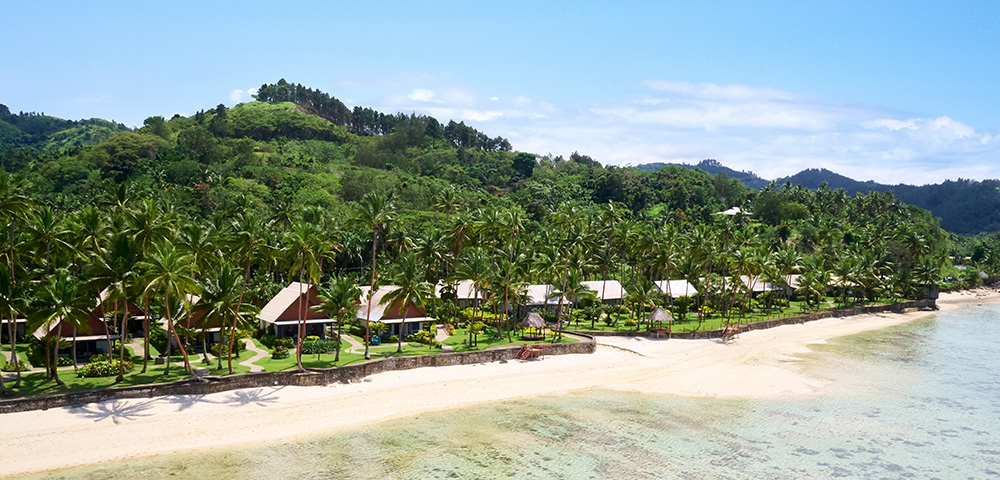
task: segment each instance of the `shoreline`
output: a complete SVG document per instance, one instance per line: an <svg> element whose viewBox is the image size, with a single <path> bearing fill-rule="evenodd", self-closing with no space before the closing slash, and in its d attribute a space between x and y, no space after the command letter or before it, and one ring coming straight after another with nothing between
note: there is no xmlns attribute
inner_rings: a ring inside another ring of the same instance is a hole
<svg viewBox="0 0 1000 480"><path fill-rule="evenodd" d="M829 381L806 375L800 354L812 352L808 345L824 343L830 339L890 327L964 306L1000 303L1000 292L980 289L942 294L936 311L872 314L833 318L742 333L739 339L727 345L715 340L655 340L639 337L599 337L596 354L551 356L542 361L498 363L426 368L379 373L359 382L318 387L278 387L243 389L204 395L177 395L148 399L115 400L96 404L5 414L0 418L12 441L5 451L6 461L0 463L0 477L148 456L250 445L329 434L434 411L576 391L600 389L695 397L750 398L820 394ZM100 448L87 448L95 438L102 439Z"/></svg>

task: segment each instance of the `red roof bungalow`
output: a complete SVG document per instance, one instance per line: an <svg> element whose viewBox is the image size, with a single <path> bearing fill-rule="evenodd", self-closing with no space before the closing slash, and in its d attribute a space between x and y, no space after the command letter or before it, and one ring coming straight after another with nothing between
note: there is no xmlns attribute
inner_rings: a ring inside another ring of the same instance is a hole
<svg viewBox="0 0 1000 480"><path fill-rule="evenodd" d="M108 327L104 320L91 312L85 328L77 330L70 325L63 321L56 322L48 331L44 325L34 332L34 336L39 339L50 338L58 334L60 338L76 343L77 356L84 359L92 355L100 353L106 353L110 351L108 340L114 341L120 338L119 334L109 332ZM60 353L69 355L71 350L60 350Z"/></svg>
<svg viewBox="0 0 1000 480"><path fill-rule="evenodd" d="M335 324L336 320L328 318L325 314L314 311L311 307L319 304L317 289L298 282L292 282L271 299L260 311L257 316L263 326L272 329L276 338L297 338L299 326L304 309L306 328L305 336L318 336L325 338L326 325Z"/></svg>
<svg viewBox="0 0 1000 480"><path fill-rule="evenodd" d="M358 302L360 306L355 317L363 324L366 318L373 322L381 322L389 326L388 335L399 335L400 325L404 323L405 315L405 324L402 329L404 337L424 328L424 322L431 322L435 320L428 316L422 307L410 302L404 307L397 302L387 305L380 304L386 294L399 288L391 285L379 287L371 299L371 313L368 317L369 300L368 295L370 287L360 287L362 294Z"/></svg>

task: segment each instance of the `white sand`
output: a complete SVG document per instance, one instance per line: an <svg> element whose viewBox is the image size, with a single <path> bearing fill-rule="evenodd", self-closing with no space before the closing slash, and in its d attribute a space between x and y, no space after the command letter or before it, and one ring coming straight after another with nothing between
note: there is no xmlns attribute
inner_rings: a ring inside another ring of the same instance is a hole
<svg viewBox="0 0 1000 480"><path fill-rule="evenodd" d="M597 354L550 356L541 361L428 368L378 374L364 382L324 387L282 387L240 390L201 396L180 395L153 399L119 400L84 406L0 415L0 428L6 440L0 451L0 477L118 459L225 446L250 444L329 433L428 412L490 402L598 388L692 396L761 397L820 393L828 381L806 376L797 355L809 351L808 346L834 338L904 323L934 312L913 312L905 314L881 314L829 319L745 333L728 345L715 340L657 340L610 337L601 338ZM987 290L942 295L938 303L942 310L960 306L1000 302L1000 293Z"/></svg>

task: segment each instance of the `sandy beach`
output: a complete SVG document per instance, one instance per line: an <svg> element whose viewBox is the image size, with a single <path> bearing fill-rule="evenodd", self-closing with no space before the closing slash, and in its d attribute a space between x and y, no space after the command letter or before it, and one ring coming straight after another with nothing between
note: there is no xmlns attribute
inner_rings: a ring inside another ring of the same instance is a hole
<svg viewBox="0 0 1000 480"><path fill-rule="evenodd" d="M745 333L728 345L716 340L656 340L620 337L600 338L597 354L546 357L543 361L498 363L421 369L378 374L358 383L320 387L281 387L232 391L209 395L114 401L77 407L0 415L0 423L6 439L0 458L0 477L126 458L275 441L327 434L423 413L484 403L598 388L690 396L731 397L761 397L820 394L829 381L804 374L799 354L811 352L809 346L834 338L899 325L935 312L911 312L836 318ZM983 289L942 295L938 303L941 310L1000 301L1000 292Z"/></svg>

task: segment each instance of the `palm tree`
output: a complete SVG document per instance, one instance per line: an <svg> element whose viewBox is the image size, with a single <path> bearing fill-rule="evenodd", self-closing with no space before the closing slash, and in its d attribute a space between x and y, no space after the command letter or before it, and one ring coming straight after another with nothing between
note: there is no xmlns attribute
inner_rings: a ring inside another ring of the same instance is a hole
<svg viewBox="0 0 1000 480"><path fill-rule="evenodd" d="M38 296L40 308L29 319L27 330L32 331L42 327L46 333L45 339L46 345L46 361L49 373L46 378L53 378L58 385L65 385L58 377L58 364L57 360L62 324L72 328L74 332L87 329L90 309L93 305L93 299L69 273L66 269L58 269L45 283Z"/></svg>
<svg viewBox="0 0 1000 480"><path fill-rule="evenodd" d="M36 248L35 258L44 262L44 274L47 275L52 269L52 259L53 253L58 255L64 252L73 251L74 247L70 242L70 232L64 225L62 221L50 206L43 206L37 212L33 220L29 223L26 233L29 244Z"/></svg>
<svg viewBox="0 0 1000 480"><path fill-rule="evenodd" d="M233 374L232 363L232 351L235 341L236 325L239 318L247 283L249 279L251 264L257 254L262 252L267 253L269 247L259 229L261 224L260 218L252 212L243 212L232 224L233 231L232 235L234 259L238 262L242 259L245 263L244 272L241 281L240 291L233 319L233 323L230 329L230 335L227 354L229 373Z"/></svg>
<svg viewBox="0 0 1000 480"><path fill-rule="evenodd" d="M335 362L340 362L340 347L342 335L341 329L346 319L354 318L357 311L357 300L362 294L353 277L344 276L331 278L327 287L319 289L318 299L320 303L311 308L316 311L324 314L331 318L337 318L337 340Z"/></svg>
<svg viewBox="0 0 1000 480"><path fill-rule="evenodd" d="M404 335L404 330L409 304L421 305L433 295L433 286L428 282L424 281L421 269L416 256L411 252L407 252L400 257L391 276L391 281L397 288L385 294L379 304L384 305L399 305L403 315L399 328L397 340L397 354L402 353L401 345Z"/></svg>
<svg viewBox="0 0 1000 480"><path fill-rule="evenodd" d="M193 257L181 251L171 243L165 241L156 244L150 254L136 266L139 270L144 272L145 294L162 292L165 317L169 331L173 336L184 358L185 368L189 374L197 375L192 368L182 341L176 331L171 310L171 297L180 301L189 303L188 294L198 293L198 286L193 277ZM168 354L165 370L165 375L169 375L170 358ZM186 309L190 312L190 304Z"/></svg>
<svg viewBox="0 0 1000 480"><path fill-rule="evenodd" d="M240 322L240 296L244 281L235 268L228 265L223 265L214 270L214 276L202 282L202 293L200 301L193 308L193 313L203 313L199 327L207 328L217 320L220 327L220 337L228 324L227 322L232 318L230 338L230 343L234 341L235 331ZM247 304L243 310L244 315L256 313L256 307ZM230 346L227 360L231 375L232 355L231 357L232 347ZM221 344L217 358L219 371L222 367Z"/></svg>
<svg viewBox="0 0 1000 480"><path fill-rule="evenodd" d="M393 207L388 197L371 192L363 197L355 214L356 221L368 228L372 235L371 287L369 291L368 305L365 324L365 359L371 359L369 350L371 299L375 292L376 276L376 262L375 264L379 233L388 223L392 221Z"/></svg>
<svg viewBox="0 0 1000 480"><path fill-rule="evenodd" d="M297 274L299 282L300 315L296 347L296 355L298 368L303 371L305 370L301 362L302 347L305 335L308 298L307 292L302 292L303 284L307 285L307 291L312 288L313 280L321 277L320 266L320 253L317 247L316 239L319 235L318 229L314 225L302 222L295 222L284 238L285 247L284 252L286 257L291 259L291 264L288 276L293 277Z"/></svg>

